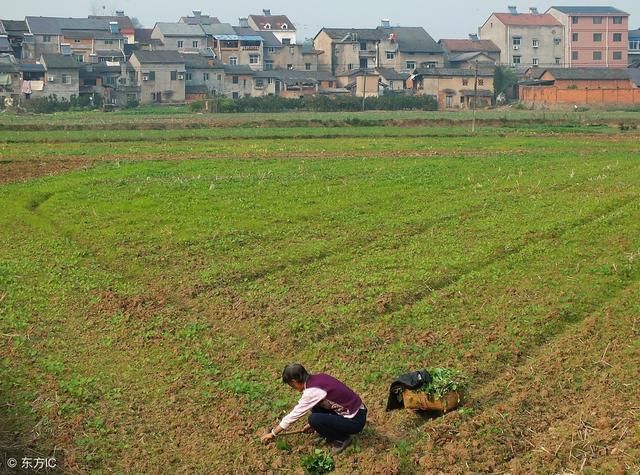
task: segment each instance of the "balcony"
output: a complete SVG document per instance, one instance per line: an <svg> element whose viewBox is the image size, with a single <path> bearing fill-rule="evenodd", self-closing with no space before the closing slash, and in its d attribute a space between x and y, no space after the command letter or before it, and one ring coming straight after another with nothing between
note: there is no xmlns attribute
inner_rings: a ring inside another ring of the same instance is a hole
<svg viewBox="0 0 640 475"><path fill-rule="evenodd" d="M359 56L362 58L372 58L377 56L377 51L375 50L360 50L359 52Z"/></svg>

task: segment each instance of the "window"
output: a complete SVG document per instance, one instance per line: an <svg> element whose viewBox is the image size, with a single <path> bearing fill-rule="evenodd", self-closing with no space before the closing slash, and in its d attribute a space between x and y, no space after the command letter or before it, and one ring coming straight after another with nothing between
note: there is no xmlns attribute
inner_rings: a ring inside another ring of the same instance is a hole
<svg viewBox="0 0 640 475"><path fill-rule="evenodd" d="M150 71L148 72L143 74L143 80L146 76L146 80L151 81L155 81L155 71Z"/></svg>
<svg viewBox="0 0 640 475"><path fill-rule="evenodd" d="M613 52L613 60L622 60L622 52L618 52Z"/></svg>
<svg viewBox="0 0 640 475"><path fill-rule="evenodd" d="M179 48L183 48L184 46L184 41L182 40L178 40L177 43L177 47Z"/></svg>
<svg viewBox="0 0 640 475"><path fill-rule="evenodd" d="M640 50L640 40L631 40L629 43L629 49L632 50Z"/></svg>
<svg viewBox="0 0 640 475"><path fill-rule="evenodd" d="M113 44L113 40L111 39L105 39L104 42L105 45L111 45Z"/></svg>
<svg viewBox="0 0 640 475"><path fill-rule="evenodd" d="M573 16L572 19L572 24L574 24L574 25L579 23L579 17L575 16Z"/></svg>
<svg viewBox="0 0 640 475"><path fill-rule="evenodd" d="M286 46L290 45L291 44L291 40L289 38L286 38L282 39L282 44Z"/></svg>
<svg viewBox="0 0 640 475"><path fill-rule="evenodd" d="M263 88L264 86L264 80L262 79L256 79L255 82L255 87L258 88Z"/></svg>
<svg viewBox="0 0 640 475"><path fill-rule="evenodd" d="M452 108L453 106L453 96L451 95L447 95L446 98L446 107L448 108Z"/></svg>
<svg viewBox="0 0 640 475"><path fill-rule="evenodd" d="M349 63L347 66L348 71L349 70L352 70L353 68L353 64Z"/></svg>
<svg viewBox="0 0 640 475"><path fill-rule="evenodd" d="M593 19L593 24L602 24L603 18L602 16L594 16Z"/></svg>
<svg viewBox="0 0 640 475"><path fill-rule="evenodd" d="M81 54L74 54L74 58L76 62L81 63L85 62L84 61L84 56Z"/></svg>
<svg viewBox="0 0 640 475"><path fill-rule="evenodd" d="M81 40L79 39L74 39L74 43L81 43Z"/></svg>
<svg viewBox="0 0 640 475"><path fill-rule="evenodd" d="M116 84L116 77L114 76L107 76L105 79L105 83L106 85L115 86Z"/></svg>
<svg viewBox="0 0 640 475"><path fill-rule="evenodd" d="M601 42L602 40L602 33L594 33L593 36L593 41L596 42Z"/></svg>
<svg viewBox="0 0 640 475"><path fill-rule="evenodd" d="M311 63L305 63L305 70L310 71L311 69L311 65L312 67Z"/></svg>
<svg viewBox="0 0 640 475"><path fill-rule="evenodd" d="M238 76L233 76L232 79L232 83L235 84L239 84L239 80Z"/></svg>
<svg viewBox="0 0 640 475"><path fill-rule="evenodd" d="M365 42L360 42L360 50L362 51L366 51L367 49L367 43Z"/></svg>
<svg viewBox="0 0 640 475"><path fill-rule="evenodd" d="M192 43L192 47L194 48L198 48L199 44L198 40L193 40Z"/></svg>
<svg viewBox="0 0 640 475"><path fill-rule="evenodd" d="M268 47L268 50L266 50L270 53L274 53L276 52L276 48L274 47Z"/></svg>
<svg viewBox="0 0 640 475"><path fill-rule="evenodd" d="M406 64L406 69L411 70L415 70L416 68L416 62L414 61L407 61Z"/></svg>
<svg viewBox="0 0 640 475"><path fill-rule="evenodd" d="M232 98L235 100L239 99L239 93L237 92L233 92L232 94Z"/></svg>
<svg viewBox="0 0 640 475"><path fill-rule="evenodd" d="M577 61L579 58L579 53L577 51L573 51L572 54L572 59L573 61Z"/></svg>
<svg viewBox="0 0 640 475"><path fill-rule="evenodd" d="M623 17L619 16L615 16L614 18L613 16L613 24L615 24L619 25L623 23Z"/></svg>
<svg viewBox="0 0 640 475"><path fill-rule="evenodd" d="M49 35L43 35L43 43L47 43L51 42L51 36Z"/></svg>
<svg viewBox="0 0 640 475"><path fill-rule="evenodd" d="M532 62L533 66L538 66L539 64L539 59L537 58L533 58Z"/></svg>
<svg viewBox="0 0 640 475"><path fill-rule="evenodd" d="M261 56L252 54L252 55L249 56L249 64L253 64L253 65L261 63L260 62L260 57Z"/></svg>
<svg viewBox="0 0 640 475"><path fill-rule="evenodd" d="M484 86L484 79L478 79L478 85L480 86Z"/></svg>
<svg viewBox="0 0 640 475"><path fill-rule="evenodd" d="M388 51L387 50L386 55L387 60L394 60L395 58L395 52Z"/></svg>
<svg viewBox="0 0 640 475"><path fill-rule="evenodd" d="M222 75L220 74L217 75L217 80L220 81L222 80Z"/></svg>
<svg viewBox="0 0 640 475"><path fill-rule="evenodd" d="M186 79L187 81L191 81L192 79L192 74L191 72L187 72L186 75Z"/></svg>
<svg viewBox="0 0 640 475"><path fill-rule="evenodd" d="M265 60L264 65L264 69L267 70L272 70L273 68L273 60Z"/></svg>
<svg viewBox="0 0 640 475"><path fill-rule="evenodd" d="M265 31L266 30L270 30L271 29L271 25L268 23L267 22L264 26Z"/></svg>
<svg viewBox="0 0 640 475"><path fill-rule="evenodd" d="M282 30L286 30L288 29L288 25L285 23L283 24L282 24L281 28Z"/></svg>
<svg viewBox="0 0 640 475"><path fill-rule="evenodd" d="M537 39L533 39L532 42L532 47L534 48L538 48L539 46L539 40Z"/></svg>
<svg viewBox="0 0 640 475"><path fill-rule="evenodd" d="M62 74L62 84L71 84L71 75L69 74Z"/></svg>
<svg viewBox="0 0 640 475"><path fill-rule="evenodd" d="M268 84L273 84L274 81L273 78L268 78Z"/></svg>
<svg viewBox="0 0 640 475"><path fill-rule="evenodd" d="M243 81L243 88L246 88L247 84L247 80L245 78Z"/></svg>
<svg viewBox="0 0 640 475"><path fill-rule="evenodd" d="M170 80L174 81L177 80L177 71L171 71L170 74Z"/></svg>
<svg viewBox="0 0 640 475"><path fill-rule="evenodd" d="M593 54L593 60L599 61L602 60L602 52L598 51L594 51Z"/></svg>
<svg viewBox="0 0 640 475"><path fill-rule="evenodd" d="M572 41L574 42L578 42L579 40L579 34L577 33L572 33Z"/></svg>
<svg viewBox="0 0 640 475"><path fill-rule="evenodd" d="M210 75L210 73L208 72L204 72L203 75L203 80L205 81L209 81Z"/></svg>
<svg viewBox="0 0 640 475"><path fill-rule="evenodd" d="M462 84L463 86L467 86L469 84L469 80L467 78L463 78L462 80Z"/></svg>
<svg viewBox="0 0 640 475"><path fill-rule="evenodd" d="M613 36L613 42L622 42L622 33L614 33Z"/></svg>
<svg viewBox="0 0 640 475"><path fill-rule="evenodd" d="M513 56L513 64L520 64L521 62L521 56Z"/></svg>
<svg viewBox="0 0 640 475"><path fill-rule="evenodd" d="M521 37L514 36L512 39L512 42L513 46L520 46L521 44Z"/></svg>
<svg viewBox="0 0 640 475"><path fill-rule="evenodd" d="M555 57L555 63L556 65L560 65L561 63L561 58L559 57Z"/></svg>
<svg viewBox="0 0 640 475"><path fill-rule="evenodd" d="M231 56L229 59L229 64L232 65L237 65L238 63L238 58L234 56Z"/></svg>

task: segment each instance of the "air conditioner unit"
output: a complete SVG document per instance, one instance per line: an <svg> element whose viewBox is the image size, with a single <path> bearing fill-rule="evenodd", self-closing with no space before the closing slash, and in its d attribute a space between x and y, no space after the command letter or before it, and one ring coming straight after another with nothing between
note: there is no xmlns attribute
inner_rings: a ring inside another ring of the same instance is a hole
<svg viewBox="0 0 640 475"><path fill-rule="evenodd" d="M55 77L53 76L48 76L47 79L48 82L55 82Z"/></svg>
<svg viewBox="0 0 640 475"><path fill-rule="evenodd" d="M513 45L513 50L519 50L520 48L520 46L518 45Z"/></svg>
<svg viewBox="0 0 640 475"><path fill-rule="evenodd" d="M184 73L179 73L178 75L178 79L180 80L184 80L185 76Z"/></svg>
<svg viewBox="0 0 640 475"><path fill-rule="evenodd" d="M148 75L144 75L142 78L143 81L147 81L149 80L149 76Z"/></svg>

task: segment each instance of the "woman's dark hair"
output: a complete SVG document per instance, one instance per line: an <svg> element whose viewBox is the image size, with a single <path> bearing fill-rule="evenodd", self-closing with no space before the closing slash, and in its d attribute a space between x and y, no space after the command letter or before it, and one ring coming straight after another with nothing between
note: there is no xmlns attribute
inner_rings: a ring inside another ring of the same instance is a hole
<svg viewBox="0 0 640 475"><path fill-rule="evenodd" d="M307 371L302 365L298 364L288 364L284 369L282 375L282 381L287 384L293 381L296 381L301 383L305 383L308 379L310 375Z"/></svg>

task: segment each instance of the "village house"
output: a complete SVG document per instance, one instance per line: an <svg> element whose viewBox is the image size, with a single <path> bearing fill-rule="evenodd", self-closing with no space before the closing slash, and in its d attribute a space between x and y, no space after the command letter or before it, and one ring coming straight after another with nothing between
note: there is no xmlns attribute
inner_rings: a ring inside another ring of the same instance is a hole
<svg viewBox="0 0 640 475"><path fill-rule="evenodd" d="M485 40L491 40L501 50L500 64L514 67L519 71L523 71L530 67L562 66L566 64L565 41L566 37L562 23L549 13L541 14L533 7L529 13L519 13L515 7L510 7L510 13L493 13L480 28L480 39Z"/></svg>
<svg viewBox="0 0 640 475"><path fill-rule="evenodd" d="M181 54L185 64L185 89L186 101L190 101L203 100L210 96L222 95L224 91L224 66L222 62L218 61L211 56L207 56L201 53L195 54L190 53Z"/></svg>
<svg viewBox="0 0 640 475"><path fill-rule="evenodd" d="M37 59L43 54L67 54L69 49L74 59L79 62L99 62L101 57L106 60L123 55L124 37L120 34L117 22L110 22L100 19L77 18L35 17L28 16L25 20L34 41L26 41L26 35L23 41L23 59Z"/></svg>
<svg viewBox="0 0 640 475"><path fill-rule="evenodd" d="M270 46L264 45L265 55L265 70L274 69L280 69L306 71L318 71L319 56L324 53L315 49L312 43L308 43L291 45L281 45L277 46L270 43ZM264 31L259 33L263 35Z"/></svg>
<svg viewBox="0 0 640 475"><path fill-rule="evenodd" d="M640 29L635 30L631 30L628 32L629 44L628 57L628 61L630 65L640 65Z"/></svg>
<svg viewBox="0 0 640 475"><path fill-rule="evenodd" d="M18 63L12 55L6 55L4 56L0 56L0 99L3 105L11 105L19 98L21 85L20 71L18 65Z"/></svg>
<svg viewBox="0 0 640 475"><path fill-rule="evenodd" d="M444 61L443 50L422 27L391 27L388 20L383 20L382 26L374 29L357 29L323 28L314 39L314 48L325 53L319 58L318 69L330 71L337 76L349 75L354 70L364 70L380 67L408 73L419 67L435 67L442 66Z"/></svg>
<svg viewBox="0 0 640 475"><path fill-rule="evenodd" d="M43 53L37 64L23 69L23 78L21 90L25 98L29 99L33 98L55 96L59 99L64 99L69 100L73 97L78 97L80 84L79 77L79 71L81 66L72 56L59 54Z"/></svg>
<svg viewBox="0 0 640 475"><path fill-rule="evenodd" d="M563 26L565 32L564 51L568 66L576 68L585 67L593 67L624 68L628 67L628 20L629 14L613 7L581 7L551 7L547 12L559 21Z"/></svg>
<svg viewBox="0 0 640 475"><path fill-rule="evenodd" d="M476 76L475 69L453 68L427 68L417 70L412 81L414 94L419 95L428 95L437 98L439 109L444 110L469 109L473 107L474 98L477 97L476 107L480 108L492 106L494 90L494 68L488 68L478 69L478 76L477 93L475 84Z"/></svg>
<svg viewBox="0 0 640 475"><path fill-rule="evenodd" d="M156 23L151 34L151 39L160 41L154 49L160 51L196 52L207 46L207 36L201 25L193 25L182 23Z"/></svg>
<svg viewBox="0 0 640 475"><path fill-rule="evenodd" d="M445 53L445 66L452 68L466 68L474 66L476 62L483 66L499 64L501 51L499 47L490 40L480 40L477 35L469 35L469 39L442 39L438 42L442 47Z"/></svg>
<svg viewBox="0 0 640 475"><path fill-rule="evenodd" d="M286 15L272 15L270 10L263 10L263 15L249 15L248 20L248 26L256 31L265 31L273 33L280 42L285 46L289 45L296 44L296 28Z"/></svg>
<svg viewBox="0 0 640 475"><path fill-rule="evenodd" d="M409 77L409 73L398 73L395 69L387 68L375 68L379 76L379 89L381 96L386 93L403 92L406 88L406 82Z"/></svg>
<svg viewBox="0 0 640 475"><path fill-rule="evenodd" d="M110 104L120 107L124 107L131 103L139 102L141 89L137 84L135 71L129 62L124 62L116 63L106 62L96 64L91 64L83 65L80 71L80 96L91 96L98 94L103 96L105 104Z"/></svg>
<svg viewBox="0 0 640 475"><path fill-rule="evenodd" d="M278 69L276 70L267 70L256 73L254 80L254 89L251 96L258 97L271 95L288 98L296 98L316 95L327 89L333 88L335 84L335 78L326 72L288 70Z"/></svg>
<svg viewBox="0 0 640 475"><path fill-rule="evenodd" d="M186 77L185 62L182 56L176 51L134 51L129 61L135 73L136 84L140 89L140 104L161 103L181 103L185 101L185 85Z"/></svg>
<svg viewBox="0 0 640 475"><path fill-rule="evenodd" d="M240 27L233 27L229 24L225 23L218 24L206 25L202 27L208 37L208 46L215 54L217 59L230 66L247 65L253 70L263 70L263 38L256 32L248 28Z"/></svg>
<svg viewBox="0 0 640 475"><path fill-rule="evenodd" d="M225 76L224 81L224 87L223 94L228 97L234 99L238 99L242 97L251 97L254 89L254 79L256 72L247 65L230 65L224 64L224 71Z"/></svg>
<svg viewBox="0 0 640 475"><path fill-rule="evenodd" d="M0 35L6 35L6 38L11 48L8 52L13 54L16 59L23 59L22 45L25 40L25 36L27 37L27 41L33 41L33 38L25 21L5 20L0 20Z"/></svg>
<svg viewBox="0 0 640 475"><path fill-rule="evenodd" d="M632 79L628 69L592 67L594 68L551 68L542 70L540 74L533 75L532 79L522 82L519 86L519 96L522 103L534 107L544 106L549 107L564 105L574 107L578 105L590 106L627 105L640 104L640 90Z"/></svg>

